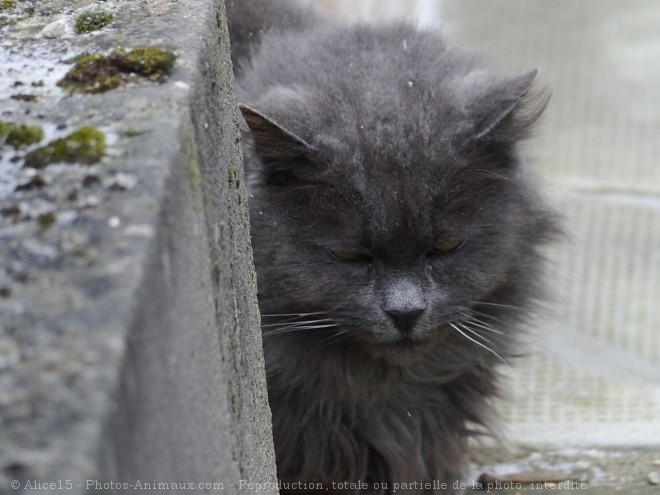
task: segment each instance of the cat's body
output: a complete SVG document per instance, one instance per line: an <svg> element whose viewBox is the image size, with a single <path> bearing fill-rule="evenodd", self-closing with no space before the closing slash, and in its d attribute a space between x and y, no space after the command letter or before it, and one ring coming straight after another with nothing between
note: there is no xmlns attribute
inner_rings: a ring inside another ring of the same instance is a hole
<svg viewBox="0 0 660 495"><path fill-rule="evenodd" d="M528 182L516 148L545 106L547 95L530 91L535 72L512 78L501 77L482 57L448 46L439 35L403 25L341 27L283 0L227 0L238 96L246 122L244 145L267 374L279 476L285 481L321 482L329 489L345 493L359 492L338 483L362 481L370 487L363 491L392 493L396 484L411 483L409 492L435 492L456 493L452 485L464 475L467 439L474 427L487 423L491 399L496 395L497 361L510 354L519 324L539 293L540 258L537 248L557 231L552 216Z"/></svg>

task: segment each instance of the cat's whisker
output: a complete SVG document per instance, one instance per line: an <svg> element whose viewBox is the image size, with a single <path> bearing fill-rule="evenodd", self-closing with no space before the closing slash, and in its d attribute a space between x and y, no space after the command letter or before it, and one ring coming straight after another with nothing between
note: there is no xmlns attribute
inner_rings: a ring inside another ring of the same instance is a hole
<svg viewBox="0 0 660 495"><path fill-rule="evenodd" d="M468 315L469 315L475 319L480 320L480 318L484 317L502 324L508 324L505 321L492 315L471 308L468 313L463 313L461 314ZM478 317L473 316L478 314Z"/></svg>
<svg viewBox="0 0 660 495"><path fill-rule="evenodd" d="M506 365L509 366L511 365L498 353L486 345L473 338L468 335L458 326L453 322L449 322L449 325L460 334L467 339L495 356Z"/></svg>
<svg viewBox="0 0 660 495"><path fill-rule="evenodd" d="M528 357L537 356L542 353L552 356L552 358L565 364L570 366L571 362L566 357L547 345L539 341L539 337L533 334L524 334L517 338L522 345L530 350L511 357ZM535 350L530 349L535 348Z"/></svg>
<svg viewBox="0 0 660 495"><path fill-rule="evenodd" d="M334 333L319 342L309 351L309 355L322 349L328 346L332 343L336 343L341 341L349 336L350 332L345 329Z"/></svg>
<svg viewBox="0 0 660 495"><path fill-rule="evenodd" d="M313 330L338 327L339 325L336 323L328 323L328 324L306 325L293 327L297 330L302 329L309 330Z"/></svg>
<svg viewBox="0 0 660 495"><path fill-rule="evenodd" d="M275 327L270 329L266 329L266 331L270 331L283 330L287 329L288 330L314 329L337 327L339 325L334 322L328 322L326 323L307 324L289 325L284 325L279 327Z"/></svg>
<svg viewBox="0 0 660 495"><path fill-rule="evenodd" d="M512 365L498 353L484 344L481 343L471 338L450 322L450 325L465 337L480 346L487 350L496 356L506 367L512 371L516 378L518 382L522 384L527 390L530 394L532 391L529 385ZM492 345L494 345L493 342L481 335L477 332L468 328L463 324L456 322L456 324L460 325L463 329L487 341Z"/></svg>
<svg viewBox="0 0 660 495"><path fill-rule="evenodd" d="M290 328L273 329L262 332L262 335L266 336L286 334L301 332L322 331L328 328L333 328L337 326L328 326L316 327Z"/></svg>
<svg viewBox="0 0 660 495"><path fill-rule="evenodd" d="M325 312L309 312L305 313L278 313L266 314L262 313L261 316L262 318L267 317L299 317L315 315L327 315L327 313Z"/></svg>
<svg viewBox="0 0 660 495"><path fill-rule="evenodd" d="M526 309L522 307L513 305L502 304L486 302L476 301L472 304L477 305L482 305L495 307L525 311Z"/></svg>
<svg viewBox="0 0 660 495"><path fill-rule="evenodd" d="M495 328L487 323L480 320L473 316L469 315L465 313L459 313L465 317L464 323L468 323L486 331L496 334L501 335L506 335L505 333Z"/></svg>
<svg viewBox="0 0 660 495"><path fill-rule="evenodd" d="M263 332L262 333L263 336L281 335L282 334L298 332L309 331L314 331L326 329L331 328L335 328L339 326L338 324L330 324L326 325L317 325L303 326L289 327L270 329Z"/></svg>
<svg viewBox="0 0 660 495"><path fill-rule="evenodd" d="M348 335L350 331L346 330L340 330L322 341L319 345L327 345L335 339L339 337L344 337Z"/></svg>
<svg viewBox="0 0 660 495"><path fill-rule="evenodd" d="M315 324L322 323L330 323L335 321L329 318L324 319L312 320L290 321L286 321L275 323L262 324L261 327L264 328L283 326L295 326Z"/></svg>
<svg viewBox="0 0 660 495"><path fill-rule="evenodd" d="M481 334L476 330L472 328L470 328L467 322L456 322L456 324L462 328L462 329L489 344L492 346L496 345L492 342L492 341L483 335Z"/></svg>
<svg viewBox="0 0 660 495"><path fill-rule="evenodd" d="M288 314L274 314L262 315L262 321L265 324L271 324L290 323L305 322L318 319L329 319L327 313L316 312L312 313Z"/></svg>
<svg viewBox="0 0 660 495"><path fill-rule="evenodd" d="M518 185L516 181L511 178L490 170L478 168L467 168L458 173L473 172L484 173L498 178L511 183Z"/></svg>

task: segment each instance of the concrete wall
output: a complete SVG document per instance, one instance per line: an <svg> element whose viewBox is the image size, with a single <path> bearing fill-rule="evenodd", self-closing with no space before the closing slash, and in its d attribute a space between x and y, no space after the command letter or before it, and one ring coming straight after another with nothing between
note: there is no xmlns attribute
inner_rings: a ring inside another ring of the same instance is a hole
<svg viewBox="0 0 660 495"><path fill-rule="evenodd" d="M74 34L75 19L92 1L10 2L0 13L0 122L41 126L46 135L40 142L16 149L5 143L0 152L0 493L26 493L38 483L59 483L40 487L43 494L71 485L69 492L130 493L136 488L117 483L195 483L195 490L169 489L166 493L238 492L240 479L257 483L276 482L246 203L223 2L210 0L149 0L142 2L111 0L98 4L114 12L112 23L90 34ZM101 94L68 94L55 84L72 66L71 58L84 52L108 52L120 46L131 48L147 46L173 51L176 65L162 82L131 76L127 85ZM108 146L99 164L53 164L38 170L24 167L26 154L85 125L94 126L105 134Z"/></svg>

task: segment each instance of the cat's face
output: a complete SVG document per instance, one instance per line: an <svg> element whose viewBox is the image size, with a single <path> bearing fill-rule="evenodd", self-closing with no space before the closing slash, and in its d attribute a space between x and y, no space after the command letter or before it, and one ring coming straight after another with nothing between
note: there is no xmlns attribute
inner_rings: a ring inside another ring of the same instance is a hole
<svg viewBox="0 0 660 495"><path fill-rule="evenodd" d="M515 142L539 115L546 100L527 99L535 73L498 83L487 91L474 91L473 101L451 93L462 89L450 85L437 96L436 106L407 113L404 98L379 109L377 100L338 104L333 108L291 89L277 88L265 110L241 107L250 131L247 153L253 245L257 267L260 306L266 322L279 329L275 314L287 315L281 320L325 338L335 330L375 351L413 348L457 334L471 318L486 325L493 323L479 318L500 316L500 310L509 305L523 306L533 290L538 243L545 237L551 222L520 170ZM325 122L318 122L319 113L325 116Z"/></svg>

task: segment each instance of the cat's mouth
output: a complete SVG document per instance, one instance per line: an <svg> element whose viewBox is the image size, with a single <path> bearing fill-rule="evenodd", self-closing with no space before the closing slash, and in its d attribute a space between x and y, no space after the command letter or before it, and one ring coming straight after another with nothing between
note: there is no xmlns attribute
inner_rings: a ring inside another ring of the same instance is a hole
<svg viewBox="0 0 660 495"><path fill-rule="evenodd" d="M387 351L408 353L416 351L428 344L428 339L404 334L399 337L399 338L385 342L380 342L377 347Z"/></svg>
<svg viewBox="0 0 660 495"><path fill-rule="evenodd" d="M406 335L402 335L401 337L387 341L380 341L369 346L369 353L374 357L384 359L389 363L393 364L404 365L412 363L416 361L427 353L423 351L429 346L429 339L423 338L417 338Z"/></svg>
<svg viewBox="0 0 660 495"><path fill-rule="evenodd" d="M446 343L452 334L447 323L446 323L430 332L428 328L420 327L415 329L411 332L400 332L398 335L390 334L388 339L381 338L377 341L373 342L376 352L383 351L388 353L412 355L410 354L422 353L425 349Z"/></svg>
<svg viewBox="0 0 660 495"><path fill-rule="evenodd" d="M412 349L420 347L426 343L426 339L414 338L408 335L404 335L393 343L397 347L404 349Z"/></svg>

